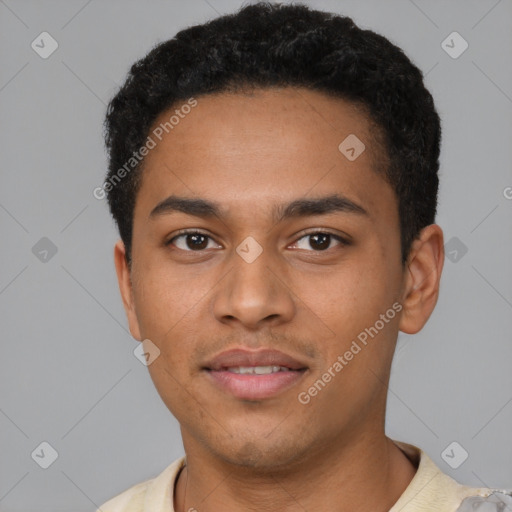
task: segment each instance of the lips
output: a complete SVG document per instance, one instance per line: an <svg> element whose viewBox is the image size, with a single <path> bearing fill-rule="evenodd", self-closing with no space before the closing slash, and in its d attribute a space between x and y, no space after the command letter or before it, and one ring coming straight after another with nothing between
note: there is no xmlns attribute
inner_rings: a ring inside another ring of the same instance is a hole
<svg viewBox="0 0 512 512"><path fill-rule="evenodd" d="M250 351L243 349L233 349L224 352L215 357L205 365L205 369L213 371L227 370L228 368L245 367L277 366L287 368L291 370L300 370L307 369L307 365L287 354L276 350L268 350Z"/></svg>
<svg viewBox="0 0 512 512"><path fill-rule="evenodd" d="M301 380L308 369L306 364L291 356L280 351L272 350L249 351L242 349L234 349L222 353L215 357L203 367L211 383L224 392L240 399L249 400L260 400L270 398L291 388Z"/></svg>

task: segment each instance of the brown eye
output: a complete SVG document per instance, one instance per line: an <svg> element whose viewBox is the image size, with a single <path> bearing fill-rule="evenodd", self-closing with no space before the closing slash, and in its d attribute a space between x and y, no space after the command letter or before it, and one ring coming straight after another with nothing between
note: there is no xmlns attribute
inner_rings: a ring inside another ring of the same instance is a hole
<svg viewBox="0 0 512 512"><path fill-rule="evenodd" d="M330 248L331 244L333 240L337 241L339 245L343 246L348 244L342 237L326 232L315 232L313 233L309 233L302 237L296 242L295 246L300 249L308 250L312 249L316 252L324 251ZM302 239L304 242L302 247L300 246Z"/></svg>
<svg viewBox="0 0 512 512"><path fill-rule="evenodd" d="M211 247L208 246L209 242L213 240L207 235L200 232L185 232L181 234L172 238L166 245L173 245L179 249L186 251L193 251L197 252Z"/></svg>
<svg viewBox="0 0 512 512"><path fill-rule="evenodd" d="M328 249L331 241L331 235L324 233L316 233L318 234L309 235L309 244L313 249L322 250Z"/></svg>

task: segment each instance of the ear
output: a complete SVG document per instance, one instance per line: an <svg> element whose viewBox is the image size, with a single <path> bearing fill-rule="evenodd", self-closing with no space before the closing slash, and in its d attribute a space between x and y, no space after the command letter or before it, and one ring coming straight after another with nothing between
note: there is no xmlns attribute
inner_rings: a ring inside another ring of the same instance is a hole
<svg viewBox="0 0 512 512"><path fill-rule="evenodd" d="M140 329L135 309L132 286L130 271L127 263L125 247L121 239L115 244L114 251L114 259L119 287L124 307L127 317L131 334L136 340L141 341Z"/></svg>
<svg viewBox="0 0 512 512"><path fill-rule="evenodd" d="M421 330L429 318L437 302L441 275L444 262L443 232L439 225L433 224L424 228L418 237L413 243L406 263L404 285L402 297L403 312L400 319L399 328L403 333L414 334Z"/></svg>

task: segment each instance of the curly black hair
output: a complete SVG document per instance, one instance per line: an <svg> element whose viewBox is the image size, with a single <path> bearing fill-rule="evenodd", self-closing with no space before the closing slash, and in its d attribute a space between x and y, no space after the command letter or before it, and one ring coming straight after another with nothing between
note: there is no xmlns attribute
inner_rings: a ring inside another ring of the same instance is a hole
<svg viewBox="0 0 512 512"><path fill-rule="evenodd" d="M132 158L145 142L152 124L160 114L181 102L190 102L190 98L217 92L231 92L247 86L264 88L298 86L325 93L351 102L364 108L370 122L378 127L384 147L387 165L380 171L396 193L400 220L402 264L406 262L412 243L424 226L434 223L437 205L439 158L441 134L440 120L431 95L424 85L422 73L399 48L377 33L359 28L351 18L311 9L307 5L260 2L242 7L237 13L219 17L201 25L192 26L177 33L174 38L158 44L143 58L132 65L125 82L108 105L104 126L105 143L109 154L109 171L102 190L107 193L110 210L117 224L126 249L127 263L131 263L131 245L134 207L144 160L136 161ZM130 159L134 163L132 172L125 166Z"/></svg>

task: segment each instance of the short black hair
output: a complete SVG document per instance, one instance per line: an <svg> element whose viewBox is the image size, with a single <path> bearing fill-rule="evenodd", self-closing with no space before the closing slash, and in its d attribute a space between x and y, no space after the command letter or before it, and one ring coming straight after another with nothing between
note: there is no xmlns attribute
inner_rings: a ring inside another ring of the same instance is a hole
<svg viewBox="0 0 512 512"><path fill-rule="evenodd" d="M246 87L303 87L353 102L368 112L368 120L378 127L386 154L385 178L397 195L401 235L402 265L406 262L413 241L425 226L434 223L437 205L439 158L441 134L440 120L435 108L432 96L424 86L422 73L399 48L384 37L370 30L362 30L348 17L311 9L303 4L279 4L260 2L242 7L239 11L180 31L172 39L158 44L143 58L132 65L125 82L108 104L104 126L105 143L109 154L109 169L104 189L107 193L110 210L117 224L126 249L127 261L130 265L134 207L144 160L133 160L133 156L145 143L151 126L159 115L174 106L191 98L212 93L231 92ZM125 164L129 161L134 164L131 173Z"/></svg>

